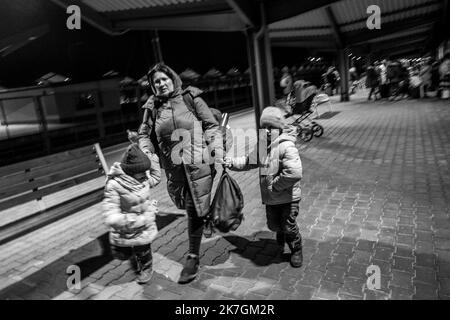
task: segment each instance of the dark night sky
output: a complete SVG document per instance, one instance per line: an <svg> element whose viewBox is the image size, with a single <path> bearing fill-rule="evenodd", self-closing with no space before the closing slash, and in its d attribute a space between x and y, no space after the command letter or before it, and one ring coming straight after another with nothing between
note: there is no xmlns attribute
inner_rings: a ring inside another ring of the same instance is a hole
<svg viewBox="0 0 450 320"><path fill-rule="evenodd" d="M63 9L46 0L0 0L0 41L7 37L43 24L49 24L51 31L44 36L32 42L9 55L0 59L0 86L11 87L33 85L36 79L48 72L56 72L78 81L99 79L101 75L111 70L119 71L121 75L139 79L154 62L149 31L132 31L120 36L111 37L99 31L83 21L81 30L67 30L66 25L67 15ZM246 70L248 66L245 35L239 32L230 33L208 32L159 32L163 57L165 62L179 72L189 67L203 75L211 66L225 72L232 67L236 67L242 71ZM292 64L301 61L303 51L292 49L284 49L274 48L273 53L274 65Z"/></svg>

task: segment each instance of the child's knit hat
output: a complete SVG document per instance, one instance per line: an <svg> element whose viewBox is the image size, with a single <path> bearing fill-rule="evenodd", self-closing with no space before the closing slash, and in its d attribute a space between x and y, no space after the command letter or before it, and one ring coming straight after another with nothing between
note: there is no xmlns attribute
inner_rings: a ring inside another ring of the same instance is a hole
<svg viewBox="0 0 450 320"><path fill-rule="evenodd" d="M274 107L269 106L264 109L261 115L260 122L260 126L263 127L270 127L274 128L283 129L286 127L285 116L284 118L284 113L280 108Z"/></svg>
<svg viewBox="0 0 450 320"><path fill-rule="evenodd" d="M151 165L151 161L150 160L145 153L141 150L137 144L131 144L127 149L122 158L121 163L121 167L127 175L133 175L137 173L141 173L145 172L150 169Z"/></svg>

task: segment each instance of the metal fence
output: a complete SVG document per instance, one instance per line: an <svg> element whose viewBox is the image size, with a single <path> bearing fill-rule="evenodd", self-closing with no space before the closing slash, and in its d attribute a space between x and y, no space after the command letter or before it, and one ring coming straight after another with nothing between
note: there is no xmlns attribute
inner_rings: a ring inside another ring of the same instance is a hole
<svg viewBox="0 0 450 320"><path fill-rule="evenodd" d="M119 143L125 142L127 138L126 129L136 130L141 122L143 113L141 107L150 92L136 84L131 84L104 91L99 86L80 90L74 90L61 96L51 88L36 87L25 90L14 90L0 92L0 166L78 147L99 141L102 147L107 147ZM193 85L200 88L205 92L202 96L210 107L214 107L224 112L232 112L252 105L250 81L248 77L239 77L203 80L192 82L185 81L185 85ZM70 107L75 110L67 115L66 109Z"/></svg>

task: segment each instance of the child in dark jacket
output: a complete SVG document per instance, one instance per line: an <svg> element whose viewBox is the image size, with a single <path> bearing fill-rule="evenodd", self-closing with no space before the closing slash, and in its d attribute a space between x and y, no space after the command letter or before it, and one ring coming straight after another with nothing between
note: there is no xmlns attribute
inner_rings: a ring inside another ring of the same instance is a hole
<svg viewBox="0 0 450 320"><path fill-rule="evenodd" d="M121 163L116 162L111 168L106 183L103 204L103 215L106 223L110 228L109 238L114 256L121 260L131 259L136 269L138 283L146 283L152 278L152 258L151 243L157 235L155 216L158 211L157 201L150 199L150 189L160 183L160 173L158 157L153 154L148 156L140 150L137 144L131 144L123 156Z"/></svg>
<svg viewBox="0 0 450 320"><path fill-rule="evenodd" d="M302 177L302 163L295 143L296 139L295 128L286 125L283 111L275 107L268 107L263 110L260 121L260 126L267 130L267 148L266 154L257 159L257 150L256 146L250 155L236 158L224 158L225 166L237 171L260 167L260 185L262 201L266 206L267 227L276 233L276 238L281 250L283 250L286 242L291 250L290 264L296 268L301 267L303 262L302 247L302 240L296 220L299 210L299 203L301 199L301 192L300 181Z"/></svg>

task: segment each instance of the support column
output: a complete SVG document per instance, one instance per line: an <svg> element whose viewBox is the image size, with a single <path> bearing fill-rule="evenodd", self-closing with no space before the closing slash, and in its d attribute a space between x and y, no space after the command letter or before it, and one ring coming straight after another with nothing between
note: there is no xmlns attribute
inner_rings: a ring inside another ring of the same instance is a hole
<svg viewBox="0 0 450 320"><path fill-rule="evenodd" d="M341 102L348 101L349 101L349 67L348 50L346 49L339 49L338 53L339 57L339 70L341 81L340 96L341 94Z"/></svg>
<svg viewBox="0 0 450 320"><path fill-rule="evenodd" d="M258 91L257 85L258 81L256 71L256 67L254 41L254 35L255 33L253 29L247 29L246 32L247 52L250 75L250 82L252 97L252 103L255 114L256 124L256 128L259 128L259 120L261 113Z"/></svg>
<svg viewBox="0 0 450 320"><path fill-rule="evenodd" d="M259 128L259 120L262 110L266 107L275 103L275 92L273 76L272 58L270 42L265 16L264 3L260 3L261 24L258 31L249 28L246 32L250 71L252 84L253 104L254 105L257 128Z"/></svg>
<svg viewBox="0 0 450 320"><path fill-rule="evenodd" d="M157 30L152 30L151 32L150 30L152 41L152 48L154 55L155 63L163 62L163 60L160 43L159 39L159 35Z"/></svg>

